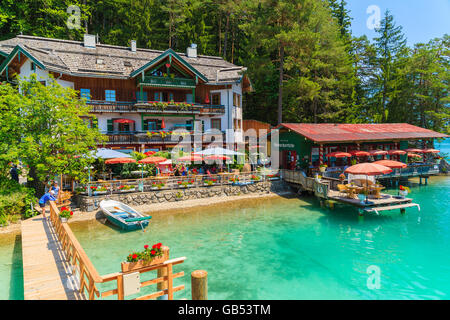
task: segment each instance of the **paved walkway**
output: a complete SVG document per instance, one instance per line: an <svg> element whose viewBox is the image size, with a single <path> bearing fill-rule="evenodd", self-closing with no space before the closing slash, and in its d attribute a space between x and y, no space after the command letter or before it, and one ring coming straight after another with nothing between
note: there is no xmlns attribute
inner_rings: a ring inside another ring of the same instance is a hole
<svg viewBox="0 0 450 320"><path fill-rule="evenodd" d="M72 276L71 267L67 262L63 251L55 233L52 225L49 220L45 220L40 215L21 222L22 237L22 246L24 289L24 296L25 300L79 300L84 299L84 295L80 294L77 287L78 285L75 276Z"/></svg>

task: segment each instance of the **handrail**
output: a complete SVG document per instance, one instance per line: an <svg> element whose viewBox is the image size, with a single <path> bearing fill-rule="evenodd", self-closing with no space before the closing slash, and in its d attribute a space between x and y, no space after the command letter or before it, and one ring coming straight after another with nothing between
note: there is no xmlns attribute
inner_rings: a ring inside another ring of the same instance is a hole
<svg viewBox="0 0 450 320"><path fill-rule="evenodd" d="M119 300L124 300L123 275L128 272L118 272L101 276L99 274L75 236L67 223L62 223L59 217L59 210L54 201L50 203L50 220L53 225L64 252L65 252L67 261L72 264L73 268L72 273L76 273L76 267L78 267L79 273L79 292L84 294L86 288L88 292L88 299L93 301L96 297L105 297L113 295L117 295ZM136 300L145 300L155 298L167 294L169 300L173 300L173 293L180 290L184 289L184 284L173 288L173 279L184 276L184 272L172 273L172 267L185 261L186 257L174 258L176 259L167 260L160 264L148 266L133 270L133 272L145 273L154 270L159 270L163 269L167 270L167 274L158 277L154 279L145 281L140 283L140 287L167 282L167 288L154 293L136 298ZM104 283L117 280L117 288L101 292L96 287L95 283ZM168 258L169 255L167 247L163 247L166 253Z"/></svg>

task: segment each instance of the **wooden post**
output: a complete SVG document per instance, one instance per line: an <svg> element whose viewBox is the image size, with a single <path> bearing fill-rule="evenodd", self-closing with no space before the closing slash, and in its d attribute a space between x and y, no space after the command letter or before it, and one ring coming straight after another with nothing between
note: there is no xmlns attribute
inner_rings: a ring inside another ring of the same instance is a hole
<svg viewBox="0 0 450 320"><path fill-rule="evenodd" d="M123 280L123 276L121 273L117 278L117 288L118 300L124 300L124 293Z"/></svg>
<svg viewBox="0 0 450 320"><path fill-rule="evenodd" d="M191 273L191 286L192 300L207 300L207 272L204 270L196 270Z"/></svg>
<svg viewBox="0 0 450 320"><path fill-rule="evenodd" d="M157 269L157 277L165 277L168 275L166 266L162 268ZM164 282L157 283L157 288L159 291L168 289L168 285L167 281L162 281ZM158 297L157 300L167 300L168 296L169 295L165 295ZM170 248L166 247L162 249L165 250L167 250L167 259L169 259L169 249Z"/></svg>

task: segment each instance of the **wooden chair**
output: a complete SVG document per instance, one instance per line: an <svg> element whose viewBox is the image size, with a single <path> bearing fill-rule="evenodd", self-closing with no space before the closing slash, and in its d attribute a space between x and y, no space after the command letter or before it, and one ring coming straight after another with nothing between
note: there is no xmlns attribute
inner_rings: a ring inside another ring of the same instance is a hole
<svg viewBox="0 0 450 320"><path fill-rule="evenodd" d="M342 184L338 184L337 186L339 193L340 196L347 197L349 193L349 192L346 185Z"/></svg>
<svg viewBox="0 0 450 320"><path fill-rule="evenodd" d="M70 199L71 199L73 195L72 192L68 191L61 191L61 196L60 194L59 200L57 203L57 207L59 208L65 206L69 206L71 203Z"/></svg>

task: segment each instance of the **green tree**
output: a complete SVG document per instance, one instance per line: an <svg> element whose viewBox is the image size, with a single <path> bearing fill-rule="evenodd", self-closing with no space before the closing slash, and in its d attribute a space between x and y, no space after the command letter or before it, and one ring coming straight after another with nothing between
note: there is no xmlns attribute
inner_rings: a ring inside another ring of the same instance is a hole
<svg viewBox="0 0 450 320"><path fill-rule="evenodd" d="M85 104L85 100L78 100L76 91L62 87L52 79L46 85L41 84L33 74L30 78L19 79L18 84L20 91L8 84L1 84L0 107L2 111L2 116L0 120L0 128L1 151L0 163L3 173L9 161L20 159L23 165L29 168L28 173L29 183L41 194L43 187L43 182L60 174L67 174L82 179L86 179L86 172L84 168L94 160L88 151L104 141L104 136L100 134L97 128L89 126L89 109Z"/></svg>

